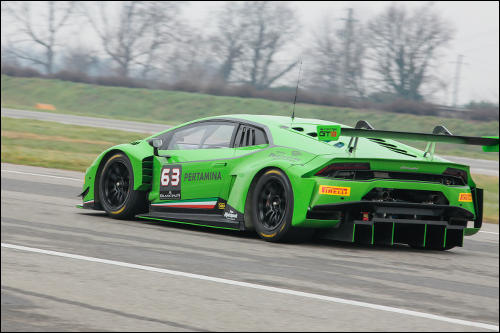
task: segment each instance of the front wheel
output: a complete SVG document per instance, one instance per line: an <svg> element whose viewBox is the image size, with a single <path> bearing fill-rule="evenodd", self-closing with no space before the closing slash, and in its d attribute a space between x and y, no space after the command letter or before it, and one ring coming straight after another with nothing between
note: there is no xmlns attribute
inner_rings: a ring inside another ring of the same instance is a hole
<svg viewBox="0 0 500 333"><path fill-rule="evenodd" d="M122 153L117 153L108 159L102 169L99 181L99 197L103 208L112 218L123 219L130 218L143 210L146 204L146 192L138 191L133 190L134 176L132 166L127 156Z"/></svg>
<svg viewBox="0 0 500 333"><path fill-rule="evenodd" d="M250 194L250 203L244 214L250 218L255 229L259 236L264 240L273 242L284 241L302 241L308 239L312 233L312 230L304 228L295 228L291 226L293 213L294 197L292 187L288 178L281 170L276 169L272 169L265 172L257 181L253 187Z"/></svg>

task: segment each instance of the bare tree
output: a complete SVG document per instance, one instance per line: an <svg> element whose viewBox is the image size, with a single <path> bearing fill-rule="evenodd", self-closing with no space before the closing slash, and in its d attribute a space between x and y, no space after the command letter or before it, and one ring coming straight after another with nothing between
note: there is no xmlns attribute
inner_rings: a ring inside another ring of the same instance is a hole
<svg viewBox="0 0 500 333"><path fill-rule="evenodd" d="M117 71L120 76L126 77L130 75L131 67L135 65L142 66L141 76L147 77L152 68L158 52L171 38L175 37L176 16L180 4L175 2L149 1L127 1L120 4L110 4L114 7L109 10L109 4L105 2L100 2L92 5L97 6L97 14L88 6L84 6L84 13L100 39L105 53L117 64ZM113 11L118 13L118 18L116 24L110 24Z"/></svg>
<svg viewBox="0 0 500 333"><path fill-rule="evenodd" d="M211 57L209 50L209 43L202 35L195 33L191 33L185 32L182 40L177 42L176 47L170 52L164 54L164 62L161 68L164 74L162 76L165 80L171 83L177 83L181 82L193 86L199 86L213 80L217 75L217 68L216 63Z"/></svg>
<svg viewBox="0 0 500 333"><path fill-rule="evenodd" d="M129 74L130 68L134 61L145 54L144 49L140 48L139 42L144 33L149 26L147 21L142 18L141 11L143 6L137 1L127 1L119 8L118 21L116 25L111 25L109 21L112 15L108 9L108 5L105 1L94 4L98 7L98 14L93 13L89 8L85 8L85 13L91 25L101 40L105 52L117 64L117 71L120 76L127 77ZM115 11L118 4L113 4Z"/></svg>
<svg viewBox="0 0 500 333"><path fill-rule="evenodd" d="M341 75L340 50L341 46L331 20L328 16L324 16L318 29L313 32L312 44L307 58L312 59L309 73L305 77L309 77L308 82L313 88L324 90L334 94L338 94L340 90L341 80Z"/></svg>
<svg viewBox="0 0 500 333"><path fill-rule="evenodd" d="M177 43L183 41L181 30L186 30L184 25L179 19L179 14L184 2L168 1L147 1L143 18L149 21L150 27L145 37L147 41L145 46L147 51L143 61L138 63L143 66L141 73L142 78L148 78L149 74L154 68L158 60L158 56L162 49L170 43Z"/></svg>
<svg viewBox="0 0 500 333"><path fill-rule="evenodd" d="M452 38L453 32L449 24L433 9L431 4L427 4L411 12L397 4L392 4L382 13L372 19L369 23L370 34L368 38L371 58L374 62L374 70L381 76L383 84L382 88L390 91L405 99L418 100L423 99L421 91L422 86L435 81L431 69L432 65L439 57L439 51L444 48Z"/></svg>
<svg viewBox="0 0 500 333"><path fill-rule="evenodd" d="M267 88L292 69L298 61L288 62L283 66L278 64L277 57L291 41L293 41L298 30L298 25L295 14L288 4L283 2L261 1L248 1L246 2L228 2L219 14L216 35L212 38L214 53L221 64L220 75L226 81L250 84L258 88Z"/></svg>
<svg viewBox="0 0 500 333"><path fill-rule="evenodd" d="M211 37L212 49L215 56L221 64L219 70L221 79L225 82L229 81L236 65L241 59L245 51L245 44L248 38L248 21L245 20L246 14L245 12L246 4L241 2L227 2L223 8L216 14L217 26L217 30L215 35Z"/></svg>
<svg viewBox="0 0 500 333"><path fill-rule="evenodd" d="M99 60L94 51L88 49L82 46L78 46L67 49L66 54L63 60L65 69L73 72L84 73L89 75L92 71L92 68L96 68L99 62Z"/></svg>
<svg viewBox="0 0 500 333"><path fill-rule="evenodd" d="M44 3L20 2L21 3L10 2L4 8L6 13L14 18L14 23L17 27L14 35L21 37L19 40L9 41L8 52L18 58L40 66L44 69L47 74L52 74L53 70L56 49L59 45L57 42L57 37L60 32L67 23L74 10L74 1L49 1ZM32 47L20 46L25 43L37 46L43 50L40 56L37 52L33 52ZM41 10L36 10L36 20L33 16L33 6L46 7Z"/></svg>
<svg viewBox="0 0 500 333"><path fill-rule="evenodd" d="M364 65L365 41L363 27L354 17L352 9L348 9L348 15L343 26L340 29L333 26L331 15L325 15L322 20L319 27L314 33L309 57L314 60L311 66L309 84L316 89L326 90L327 92L339 95L364 96Z"/></svg>
<svg viewBox="0 0 500 333"><path fill-rule="evenodd" d="M364 30L361 24L354 18L353 9L348 7L348 14L345 20L345 24L342 29L338 30L337 33L341 47L338 54L341 61L341 75L342 79L340 92L344 95L351 95L356 94L361 97L364 96L364 79L363 75L364 69L365 42L364 34Z"/></svg>
<svg viewBox="0 0 500 333"><path fill-rule="evenodd" d="M258 88L267 88L280 78L291 70L297 63L297 61L293 61L283 66L278 66L275 57L289 43L295 38L298 31L298 21L294 12L287 3L267 1L253 1L251 2L246 2L246 18L248 21L249 34L247 43L248 51L245 55L246 61L243 62L241 67L246 76L245 81L250 84Z"/></svg>

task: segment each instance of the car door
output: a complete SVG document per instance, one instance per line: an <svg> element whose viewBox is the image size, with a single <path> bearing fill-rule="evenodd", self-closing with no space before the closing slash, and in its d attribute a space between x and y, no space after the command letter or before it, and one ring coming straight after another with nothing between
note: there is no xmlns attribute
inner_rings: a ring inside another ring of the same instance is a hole
<svg viewBox="0 0 500 333"><path fill-rule="evenodd" d="M154 157L161 167L156 178L159 188L158 198L162 201L170 201L163 205L174 208L199 209L215 209L228 177L227 159L234 157L234 149L232 145L237 126L237 124L229 121L206 121L185 126L170 132L159 152L160 157Z"/></svg>
<svg viewBox="0 0 500 333"><path fill-rule="evenodd" d="M234 158L227 160L227 164L226 167L229 174L229 178L227 178L221 192L221 196L225 198L229 197L229 191L232 186L236 176L233 171L234 168L241 163L241 158L243 158L247 155L257 152L268 147L269 143L269 140L265 131L261 128L248 124L241 123L238 127L234 140Z"/></svg>

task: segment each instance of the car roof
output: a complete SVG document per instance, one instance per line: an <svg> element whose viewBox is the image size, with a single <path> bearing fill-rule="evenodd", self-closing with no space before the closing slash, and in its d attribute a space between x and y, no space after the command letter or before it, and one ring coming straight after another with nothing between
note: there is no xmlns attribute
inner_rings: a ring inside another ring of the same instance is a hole
<svg viewBox="0 0 500 333"><path fill-rule="evenodd" d="M302 125L338 125L338 123L318 119L304 118L295 118L292 123L291 117L285 116L268 115L246 114L233 114L231 115L223 115L210 118L212 119L223 118L228 119L226 118L239 119L245 121L255 122L264 125L273 125L277 126L282 125L288 126L304 124Z"/></svg>
<svg viewBox="0 0 500 333"><path fill-rule="evenodd" d="M180 127L200 122L217 120L226 121L239 121L256 126L261 125L271 137L274 144L285 146L290 146L290 135L293 136L293 145L294 147L319 154L334 154L338 157L352 158L345 150L336 149L332 150L332 145L315 139L317 129L317 125L340 125L343 127L351 127L342 124L318 119L306 118L295 118L292 123L291 117L285 116L250 114L228 114L226 115L212 116L194 120L173 127L160 133L157 133L147 139ZM360 138L361 145L358 149L358 157L371 158L380 158L379 149L379 145L365 138ZM414 147L392 140L385 140L389 143L395 145L404 152L408 152L415 155L416 160L420 159L423 152ZM391 159L408 159L407 154L388 150L383 152L383 157ZM343 142L343 146L347 145L350 138L344 137L338 140ZM435 161L446 161L437 156ZM267 132L269 129L272 133Z"/></svg>

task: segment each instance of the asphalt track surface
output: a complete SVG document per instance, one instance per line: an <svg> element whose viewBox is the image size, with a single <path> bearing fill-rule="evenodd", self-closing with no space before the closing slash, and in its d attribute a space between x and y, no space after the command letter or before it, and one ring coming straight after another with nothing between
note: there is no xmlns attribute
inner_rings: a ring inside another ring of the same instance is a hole
<svg viewBox="0 0 500 333"><path fill-rule="evenodd" d="M137 132L154 134L164 130L170 127L169 125L129 121L101 118L80 116L47 112L20 110L15 109L1 108L1 116L6 117L26 119L32 119L58 122L68 124L115 129ZM441 156L453 162L468 165L470 166L473 173L495 176L499 176L499 165L498 161L490 160L474 159L452 156Z"/></svg>
<svg viewBox="0 0 500 333"><path fill-rule="evenodd" d="M74 208L81 201L76 196L81 190L83 173L7 164L2 164L1 181L1 331L62 331L66 330L161 331L479 331L499 330L499 225L486 224L480 233L466 238L464 247L444 252L415 250L407 247L366 247L328 241L313 241L303 244L276 244L264 242L253 234L155 222L114 220L99 212Z"/></svg>

